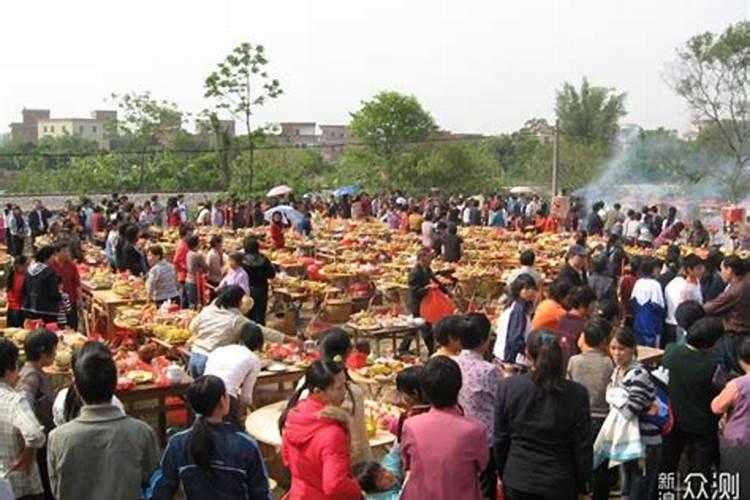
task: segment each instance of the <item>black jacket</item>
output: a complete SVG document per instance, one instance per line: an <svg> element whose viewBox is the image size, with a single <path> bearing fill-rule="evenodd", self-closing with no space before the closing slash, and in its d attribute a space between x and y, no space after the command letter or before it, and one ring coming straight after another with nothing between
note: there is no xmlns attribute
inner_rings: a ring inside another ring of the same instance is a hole
<svg viewBox="0 0 750 500"><path fill-rule="evenodd" d="M123 271L128 270L132 276L142 276L146 271L144 265L144 261L142 253L130 243L127 243L123 249L123 253L122 264L120 270Z"/></svg>
<svg viewBox="0 0 750 500"><path fill-rule="evenodd" d="M455 234L446 233L443 239L443 260L447 262L458 262L461 258L461 252L462 238Z"/></svg>
<svg viewBox="0 0 750 500"><path fill-rule="evenodd" d="M261 254L245 254L242 265L248 275L250 288L264 289L268 289L268 281L275 277L275 270L272 264L268 258Z"/></svg>
<svg viewBox="0 0 750 500"><path fill-rule="evenodd" d="M590 488L593 455L588 393L585 386L564 379L557 391L545 391L535 385L529 374L522 374L502 380L499 386L496 401L494 437L494 450L497 469L503 483L514 489L539 498L562 499L576 499L578 494L587 493Z"/></svg>
<svg viewBox="0 0 750 500"><path fill-rule="evenodd" d="M562 281L564 280L570 283L575 287L587 285L587 275L585 271L581 273L577 272L573 267L566 263L562 268L558 277L558 279Z"/></svg>
<svg viewBox="0 0 750 500"><path fill-rule="evenodd" d="M28 220L28 224L31 231L32 236L35 236L46 233L49 226L48 220L51 215L47 209L43 209L41 212L41 218L36 210L29 211Z"/></svg>
<svg viewBox="0 0 750 500"><path fill-rule="evenodd" d="M42 263L34 262L27 271L23 286L23 307L24 311L36 314L56 315L59 311L59 306L62 299L59 289L60 278L56 272L50 267Z"/></svg>
<svg viewBox="0 0 750 500"><path fill-rule="evenodd" d="M415 317L419 316L420 305L421 301L427 293L428 289L428 285L433 281L433 274L431 269L416 265L410 273L408 278L409 294L409 304L411 312Z"/></svg>

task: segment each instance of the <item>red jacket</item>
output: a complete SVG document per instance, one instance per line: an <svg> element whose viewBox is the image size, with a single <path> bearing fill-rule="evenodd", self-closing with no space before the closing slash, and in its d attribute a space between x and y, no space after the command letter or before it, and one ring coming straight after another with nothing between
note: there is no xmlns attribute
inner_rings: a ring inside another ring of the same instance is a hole
<svg viewBox="0 0 750 500"><path fill-rule="evenodd" d="M354 478L350 461L348 427L348 414L343 409L327 406L315 396L309 396L298 404L288 415L283 432L281 454L283 462L290 469L292 480L287 500L360 500L362 493L359 484Z"/></svg>
<svg viewBox="0 0 750 500"><path fill-rule="evenodd" d="M8 310L18 311L22 309L23 305L23 285L25 277L25 272L19 272L14 272L13 281L10 285L11 285L7 290Z"/></svg>
<svg viewBox="0 0 750 500"><path fill-rule="evenodd" d="M279 249L284 248L285 244L285 238L282 224L272 223L270 227L270 237L272 242L275 249Z"/></svg>
<svg viewBox="0 0 750 500"><path fill-rule="evenodd" d="M173 262L179 283L185 282L187 274L187 260L188 248L186 238L182 238L176 247Z"/></svg>
<svg viewBox="0 0 750 500"><path fill-rule="evenodd" d="M63 263L56 262L51 266L61 279L63 291L68 294L71 303L75 304L78 298L81 285L80 275L76 264L72 261L67 261Z"/></svg>

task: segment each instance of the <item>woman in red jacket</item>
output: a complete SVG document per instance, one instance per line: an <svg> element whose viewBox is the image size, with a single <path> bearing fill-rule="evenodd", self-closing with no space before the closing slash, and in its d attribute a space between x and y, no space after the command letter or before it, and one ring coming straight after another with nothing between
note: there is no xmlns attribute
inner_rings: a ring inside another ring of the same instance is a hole
<svg viewBox="0 0 750 500"><path fill-rule="evenodd" d="M274 249L279 249L284 248L285 244L285 237L284 232L285 226L282 219L282 214L279 212L273 212L272 219L270 227L270 238L272 242Z"/></svg>
<svg viewBox="0 0 750 500"><path fill-rule="evenodd" d="M295 392L281 418L282 442L281 454L283 462L290 469L292 478L291 487L286 498L290 500L358 500L362 498L361 488L353 476L349 453L349 433L348 428L349 414L340 407L346 396L346 378L344 369L340 364L330 361L316 361L305 371L305 384ZM300 402L300 396L307 391L310 395Z"/></svg>
<svg viewBox="0 0 750 500"><path fill-rule="evenodd" d="M23 327L24 320L23 307L23 286L27 265L27 257L23 256L14 257L13 267L10 272L7 279L7 327Z"/></svg>

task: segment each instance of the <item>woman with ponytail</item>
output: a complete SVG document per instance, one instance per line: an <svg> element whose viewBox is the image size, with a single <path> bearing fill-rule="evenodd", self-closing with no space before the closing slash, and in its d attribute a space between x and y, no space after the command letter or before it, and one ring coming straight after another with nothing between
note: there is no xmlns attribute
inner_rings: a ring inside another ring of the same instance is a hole
<svg viewBox="0 0 750 500"><path fill-rule="evenodd" d="M345 370L341 364L326 359L313 362L305 373L304 382L293 395L279 421L282 437L281 458L291 473L291 487L287 495L287 500L357 500L362 498L362 491L352 472L349 448L349 430L350 414L341 407L347 395L347 382Z"/></svg>
<svg viewBox="0 0 750 500"><path fill-rule="evenodd" d="M563 500L574 500L589 493L592 469L591 424L588 392L582 385L565 379L563 351L556 336L547 330L536 330L529 335L526 345L526 355L532 364L531 372L501 380L497 396L494 437L494 449L498 473L502 480L506 500L529 498L553 498Z"/></svg>
<svg viewBox="0 0 750 500"><path fill-rule="evenodd" d="M342 408L349 413L350 423L349 435L350 439L351 460L353 465L363 462L373 460L367 432L365 415L364 392L361 387L351 380L345 366L346 359L351 354L353 346L349 334L341 328L336 327L325 331L319 337L318 342L321 359L334 362L342 365L346 381L345 387L346 393ZM300 386L304 383L305 379L300 382Z"/></svg>
<svg viewBox="0 0 750 500"><path fill-rule="evenodd" d="M187 391L187 401L197 416L191 429L173 435L168 444L159 467L153 474L144 498L149 500L172 499L181 485L187 500L211 498L216 500L253 499L271 499L265 465L257 444L246 434L237 431L233 424L223 422L230 409L230 400L222 380L216 376L206 375L196 379Z"/></svg>

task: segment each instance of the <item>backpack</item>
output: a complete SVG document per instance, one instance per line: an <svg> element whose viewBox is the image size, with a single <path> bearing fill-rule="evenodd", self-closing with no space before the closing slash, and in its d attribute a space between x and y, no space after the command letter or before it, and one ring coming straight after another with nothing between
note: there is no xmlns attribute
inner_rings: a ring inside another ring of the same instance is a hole
<svg viewBox="0 0 750 500"><path fill-rule="evenodd" d="M670 433L674 425L674 416L670 398L667 389L667 384L653 372L649 372L649 376L655 387L655 402L658 407L658 412L654 415L647 413L643 414L640 418L644 421L648 422L658 427L662 436L665 436Z"/></svg>

